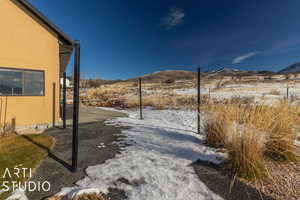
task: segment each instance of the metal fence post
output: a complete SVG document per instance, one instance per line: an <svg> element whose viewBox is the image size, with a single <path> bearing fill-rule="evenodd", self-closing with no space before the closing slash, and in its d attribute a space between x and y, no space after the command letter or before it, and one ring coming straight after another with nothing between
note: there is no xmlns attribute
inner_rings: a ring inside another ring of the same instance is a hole
<svg viewBox="0 0 300 200"><path fill-rule="evenodd" d="M139 101L140 115L140 120L144 119L143 118L142 107L142 82L140 77L139 80Z"/></svg>
<svg viewBox="0 0 300 200"><path fill-rule="evenodd" d="M80 75L80 45L79 43L75 43L74 71L74 75L73 94L73 126L72 149L72 171L75 172L77 171L78 155L78 133L79 113L79 95Z"/></svg>
<svg viewBox="0 0 300 200"><path fill-rule="evenodd" d="M287 92L286 97L288 101L289 98L289 86L287 84Z"/></svg>
<svg viewBox="0 0 300 200"><path fill-rule="evenodd" d="M63 75L63 108L62 110L63 114L62 112L63 116L62 114L63 122L63 127L65 130L66 126L66 97L67 99L66 94L66 72L64 72Z"/></svg>
<svg viewBox="0 0 300 200"><path fill-rule="evenodd" d="M198 68L198 72L197 85L197 133L200 134L200 68Z"/></svg>

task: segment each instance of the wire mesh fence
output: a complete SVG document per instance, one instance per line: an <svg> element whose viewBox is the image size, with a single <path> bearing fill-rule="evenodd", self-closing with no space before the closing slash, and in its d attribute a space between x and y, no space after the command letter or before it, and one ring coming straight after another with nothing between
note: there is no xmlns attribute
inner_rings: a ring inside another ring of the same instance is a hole
<svg viewBox="0 0 300 200"><path fill-rule="evenodd" d="M192 70L192 75L187 78L170 78L160 77L153 80L146 76L126 81L122 81L111 84L104 84L99 87L93 88L83 88L81 95L81 103L87 106L100 107L111 107L119 109L131 109L136 110L138 118L143 119L147 116L147 112L166 110L183 110L193 112L197 122L194 131L200 133L200 123L201 119L200 110L201 105L216 104L224 104L233 103L246 105L259 103L270 104L283 99L287 99L292 102L300 102L299 93L300 95L300 82L274 81L254 81L250 82L234 81L227 81L223 78L207 79L197 70Z"/></svg>

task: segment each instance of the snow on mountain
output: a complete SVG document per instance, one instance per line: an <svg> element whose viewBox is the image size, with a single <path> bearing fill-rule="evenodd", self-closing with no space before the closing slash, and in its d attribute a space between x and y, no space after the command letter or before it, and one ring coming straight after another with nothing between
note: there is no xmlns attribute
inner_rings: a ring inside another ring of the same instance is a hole
<svg viewBox="0 0 300 200"><path fill-rule="evenodd" d="M221 68L215 71L216 73L225 72L238 72L242 71L237 69L224 67L222 68Z"/></svg>
<svg viewBox="0 0 300 200"><path fill-rule="evenodd" d="M285 68L280 71L278 72L282 74L293 73L300 73L300 62L293 64Z"/></svg>
<svg viewBox="0 0 300 200"><path fill-rule="evenodd" d="M233 75L245 72L247 71L244 71L237 69L225 67L222 68L210 71L209 74L214 75Z"/></svg>

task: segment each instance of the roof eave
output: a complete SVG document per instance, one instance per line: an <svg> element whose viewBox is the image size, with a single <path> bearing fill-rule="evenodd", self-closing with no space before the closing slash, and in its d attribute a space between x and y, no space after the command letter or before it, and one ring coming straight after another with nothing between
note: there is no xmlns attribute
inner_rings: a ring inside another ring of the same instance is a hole
<svg viewBox="0 0 300 200"><path fill-rule="evenodd" d="M19 2L23 7L30 11L30 13L31 13L45 24L53 31L58 35L58 40L65 44L73 46L75 42L66 34L58 27L53 23L44 15L37 9L31 4L26 0L13 0Z"/></svg>

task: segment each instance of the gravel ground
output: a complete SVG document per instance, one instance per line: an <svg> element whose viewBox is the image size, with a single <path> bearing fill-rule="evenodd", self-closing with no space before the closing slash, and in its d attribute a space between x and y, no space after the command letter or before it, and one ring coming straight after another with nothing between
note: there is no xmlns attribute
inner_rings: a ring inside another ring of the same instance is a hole
<svg viewBox="0 0 300 200"><path fill-rule="evenodd" d="M268 161L267 163L267 167L269 172L269 177L265 178L261 183L248 183L250 184L257 188L261 191L273 197L278 200L300 200L300 163L285 163Z"/></svg>

